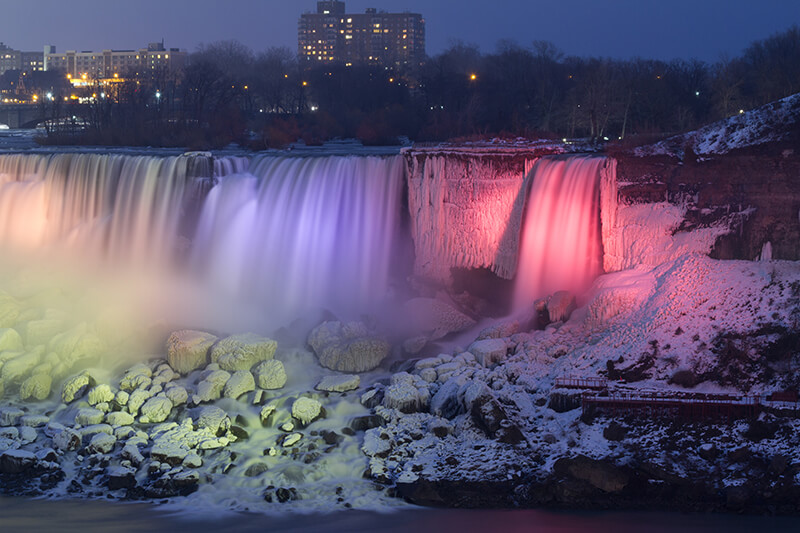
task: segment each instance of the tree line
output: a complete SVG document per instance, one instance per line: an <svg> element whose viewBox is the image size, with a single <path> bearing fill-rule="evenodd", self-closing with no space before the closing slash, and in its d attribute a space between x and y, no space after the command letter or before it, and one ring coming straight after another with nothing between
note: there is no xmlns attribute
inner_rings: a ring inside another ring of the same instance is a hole
<svg viewBox="0 0 800 533"><path fill-rule="evenodd" d="M83 127L80 143L213 147L236 143L256 149L284 146L299 139L313 145L332 138L358 138L367 144L391 144L404 137L417 141L436 141L503 136L609 139L646 139L689 130L800 91L800 26L750 44L738 58L722 58L713 64L695 60L660 61L640 58L625 60L565 56L550 42L536 41L527 46L511 41L501 41L492 53L481 53L477 46L457 42L417 67L402 69L363 65L316 65L300 59L288 48L274 48L258 53L234 40L206 44L191 54L183 72L154 72L146 78L130 78L108 90L99 86L86 89L95 96L80 108ZM44 114L51 118L76 115L59 93L55 99L40 99Z"/></svg>

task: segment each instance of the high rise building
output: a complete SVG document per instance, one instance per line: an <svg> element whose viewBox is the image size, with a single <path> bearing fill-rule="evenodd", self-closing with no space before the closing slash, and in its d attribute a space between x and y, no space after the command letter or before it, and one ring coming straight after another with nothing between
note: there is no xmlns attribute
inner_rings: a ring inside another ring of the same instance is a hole
<svg viewBox="0 0 800 533"><path fill-rule="evenodd" d="M373 64L398 67L407 67L421 64L425 57L425 22L421 14L411 13L388 13L368 8L364 14L346 14L345 2L336 0L317 1L317 12L302 14L298 24L298 52L300 57L315 63L334 62L349 64Z"/></svg>

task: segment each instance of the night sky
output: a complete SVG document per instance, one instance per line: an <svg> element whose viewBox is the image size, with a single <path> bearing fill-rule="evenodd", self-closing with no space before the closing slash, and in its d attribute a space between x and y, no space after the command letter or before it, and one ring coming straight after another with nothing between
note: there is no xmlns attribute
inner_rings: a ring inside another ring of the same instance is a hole
<svg viewBox="0 0 800 533"><path fill-rule="evenodd" d="M640 57L666 60L693 57L712 62L725 55L735 57L751 42L800 23L800 0L360 0L347 0L348 12L363 12L368 6L392 12L409 11L422 13L427 20L428 54L437 54L455 40L478 44L483 52L493 52L499 39L512 39L525 46L534 40L549 40L568 55L623 58ZM68 50L134 49L164 38L166 46L194 50L199 44L228 39L237 39L257 51L276 45L296 49L296 23L301 12L315 10L316 0L2 0L0 19L0 40L16 49L41 50L44 44L55 44L59 51Z"/></svg>

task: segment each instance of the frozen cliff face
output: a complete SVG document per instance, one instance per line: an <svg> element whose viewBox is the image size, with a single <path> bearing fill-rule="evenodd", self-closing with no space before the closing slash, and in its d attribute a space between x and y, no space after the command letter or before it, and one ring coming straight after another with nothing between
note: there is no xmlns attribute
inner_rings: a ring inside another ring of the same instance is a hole
<svg viewBox="0 0 800 533"><path fill-rule="evenodd" d="M614 223L604 234L604 266L607 273L632 268L639 265L654 266L667 262L688 253L700 253L707 254L711 251L719 237L732 231L724 220L720 220L707 227L702 227L689 231L678 231L684 222L687 211L687 205L678 205L667 202L617 205L614 217Z"/></svg>
<svg viewBox="0 0 800 533"><path fill-rule="evenodd" d="M450 282L450 268L487 268L502 278L511 279L516 270L520 228L526 185L526 177L535 160L511 155L488 157L462 154L454 155L430 155L423 153L415 153L409 156L409 207L416 254L415 275L421 278L446 283Z"/></svg>

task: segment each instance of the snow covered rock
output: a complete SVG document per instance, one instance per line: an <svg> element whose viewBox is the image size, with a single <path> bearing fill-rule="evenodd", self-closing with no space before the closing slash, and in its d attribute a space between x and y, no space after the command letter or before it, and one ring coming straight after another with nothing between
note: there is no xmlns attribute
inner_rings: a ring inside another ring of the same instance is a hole
<svg viewBox="0 0 800 533"><path fill-rule="evenodd" d="M430 393L426 382L417 376L412 375L405 372L403 372L392 375L390 384L385 390L382 402L383 406L389 408L396 409L404 413L412 413L427 410L430 399Z"/></svg>
<svg viewBox="0 0 800 533"><path fill-rule="evenodd" d="M23 342L21 337L15 329L9 328L0 328L0 351L21 351L23 348Z"/></svg>
<svg viewBox="0 0 800 533"><path fill-rule="evenodd" d="M459 392L463 386L462 380L455 378L451 378L443 384L433 396L430 403L430 412L434 415L449 419L451 419L464 412L463 402L459 396Z"/></svg>
<svg viewBox="0 0 800 533"><path fill-rule="evenodd" d="M218 407L212 406L202 407L199 413L197 424L199 428L206 428L210 430L212 434L216 435L223 434L228 430L231 424L230 418L225 411Z"/></svg>
<svg viewBox="0 0 800 533"><path fill-rule="evenodd" d="M257 365L253 371L257 384L261 389L270 390L280 389L285 386L287 379L285 368L282 362L272 358L271 360L263 361Z"/></svg>
<svg viewBox="0 0 800 533"><path fill-rule="evenodd" d="M175 384L171 384L164 391L167 398L169 398L173 405L174 406L182 405L187 402L188 398L188 393L184 387Z"/></svg>
<svg viewBox="0 0 800 533"><path fill-rule="evenodd" d="M94 386L95 382L94 378L88 372L82 372L82 373L69 379L64 383L61 396L63 402L68 404L81 397L82 397L89 388Z"/></svg>
<svg viewBox="0 0 800 533"><path fill-rule="evenodd" d="M163 422L169 415L173 406L171 401L165 397L151 397L141 408L141 412L140 421L143 423L156 423Z"/></svg>
<svg viewBox="0 0 800 533"><path fill-rule="evenodd" d="M47 399L51 393L52 377L46 374L37 374L28 378L21 384L19 393L20 397L23 401L28 400L34 400L41 401Z"/></svg>
<svg viewBox="0 0 800 533"><path fill-rule="evenodd" d="M120 382L120 389L124 391L131 392L140 388L148 388L151 384L152 371L146 364L140 363L128 369Z"/></svg>
<svg viewBox="0 0 800 533"><path fill-rule="evenodd" d="M24 380L39 363L41 361L42 355L40 351L33 351L24 353L6 361L0 369L0 379L4 384L14 383L18 383Z"/></svg>
<svg viewBox="0 0 800 533"><path fill-rule="evenodd" d="M468 351L473 354L478 362L483 366L488 367L505 359L507 352L507 342L503 339L485 339L476 341L469 346Z"/></svg>
<svg viewBox="0 0 800 533"><path fill-rule="evenodd" d="M360 377L357 375L336 375L326 376L317 384L315 388L320 391L337 392L343 392L355 390L360 386Z"/></svg>
<svg viewBox="0 0 800 533"><path fill-rule="evenodd" d="M105 418L106 422L112 426L116 427L121 426L131 426L134 422L134 418L131 414L121 411L116 412L108 413Z"/></svg>
<svg viewBox="0 0 800 533"><path fill-rule="evenodd" d="M308 342L319 359L320 363L323 367L342 372L358 373L373 370L389 355L391 348L390 344L384 339L369 333L365 325L361 323L349 323L345 325L337 321L332 322L325 322L315 328L309 335Z"/></svg>
<svg viewBox="0 0 800 533"><path fill-rule="evenodd" d="M277 346L277 342L273 340L250 333L230 336L217 342L211 350L210 358L212 363L218 363L221 369L231 372L239 370L249 370L258 362L273 359Z"/></svg>
<svg viewBox="0 0 800 533"><path fill-rule="evenodd" d="M94 408L82 408L77 411L75 418L75 423L84 426L98 424L102 422L105 416L103 412Z"/></svg>
<svg viewBox="0 0 800 533"><path fill-rule="evenodd" d="M20 417L22 417L25 413L21 409L14 407L0 407L0 427L4 427L16 425Z"/></svg>
<svg viewBox="0 0 800 533"><path fill-rule="evenodd" d="M318 401L312 398L300 397L292 403L292 417L298 420L305 426L324 416L324 410L322 404Z"/></svg>
<svg viewBox="0 0 800 533"><path fill-rule="evenodd" d="M460 332L475 326L477 321L462 313L449 304L438 299L426 298L414 298L404 303L403 308L404 315L410 320L412 331L429 333L431 340L437 340L451 333Z"/></svg>
<svg viewBox="0 0 800 533"><path fill-rule="evenodd" d="M136 483L135 475L137 470L129 467L117 466L113 466L106 469L107 485L108 489L112 491L122 489L129 489L135 487Z"/></svg>
<svg viewBox="0 0 800 533"><path fill-rule="evenodd" d="M106 402L110 402L115 399L115 393L113 392L108 384L101 384L96 386L89 391L88 400L87 400L90 405L94 406L100 403Z"/></svg>
<svg viewBox="0 0 800 533"><path fill-rule="evenodd" d="M33 467L37 462L35 454L24 450L17 449L13 450L8 450L0 454L0 473L7 474L19 474Z"/></svg>
<svg viewBox="0 0 800 533"><path fill-rule="evenodd" d="M151 457L160 462L168 464L172 466L176 466L181 464L190 452L190 448L184 443L176 439L172 439L165 435L155 440L154 444L151 450Z"/></svg>
<svg viewBox="0 0 800 533"><path fill-rule="evenodd" d="M112 451L116 443L116 438L112 435L101 432L94 435L91 439L87 447L87 451L90 453L101 453L105 454Z"/></svg>
<svg viewBox="0 0 800 533"><path fill-rule="evenodd" d="M53 446L57 449L64 452L77 450L82 445L82 438L80 434L72 429L68 428L63 428L53 435L52 440Z"/></svg>
<svg viewBox="0 0 800 533"><path fill-rule="evenodd" d="M254 390L255 388L255 381L252 374L247 370L239 370L234 372L226 382L224 387L223 396L227 398L236 399L245 394Z"/></svg>
<svg viewBox="0 0 800 533"><path fill-rule="evenodd" d="M212 401L220 398L225 385L232 375L225 370L213 370L197 385L196 403Z"/></svg>
<svg viewBox="0 0 800 533"><path fill-rule="evenodd" d="M188 468L198 468L202 467L203 463L202 458L196 453L192 452L187 454L182 461L182 465Z"/></svg>
<svg viewBox="0 0 800 533"><path fill-rule="evenodd" d="M134 416L138 414L140 407L153 395L147 390L139 388L134 390L130 395L128 400L127 405L128 412Z"/></svg>
<svg viewBox="0 0 800 533"><path fill-rule="evenodd" d="M217 341L217 337L208 333L194 330L181 330L172 333L167 341L167 361L173 369L182 375L186 375L192 371L203 367L208 363L208 353L213 344Z"/></svg>

